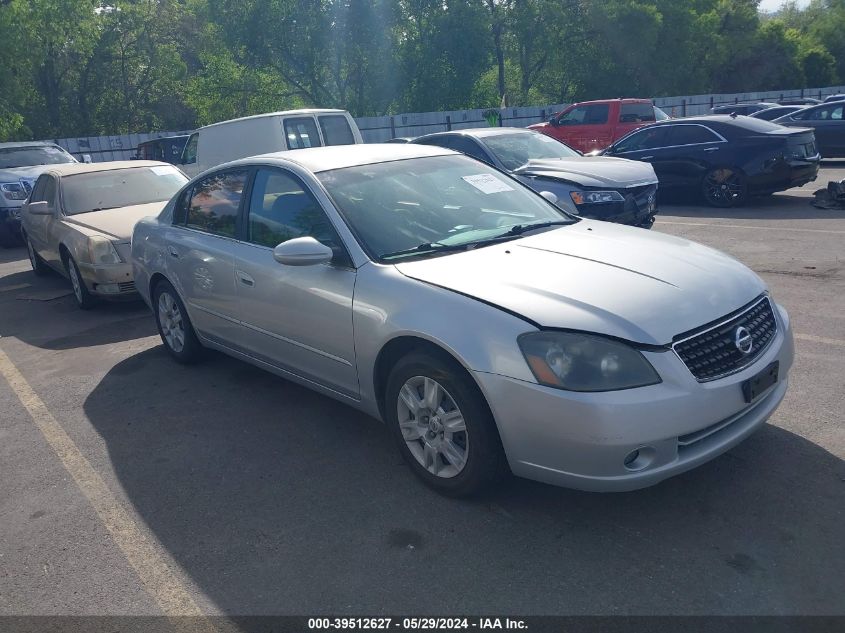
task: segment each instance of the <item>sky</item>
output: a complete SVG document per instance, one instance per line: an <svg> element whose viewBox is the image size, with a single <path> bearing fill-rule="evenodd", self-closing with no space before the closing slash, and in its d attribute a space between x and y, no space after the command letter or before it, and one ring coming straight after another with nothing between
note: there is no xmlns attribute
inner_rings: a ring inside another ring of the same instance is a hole
<svg viewBox="0 0 845 633"><path fill-rule="evenodd" d="M775 11L780 8L784 1L785 0L762 0L759 6L760 10L767 12ZM800 7L804 7L809 4L809 0L797 0L796 4Z"/></svg>

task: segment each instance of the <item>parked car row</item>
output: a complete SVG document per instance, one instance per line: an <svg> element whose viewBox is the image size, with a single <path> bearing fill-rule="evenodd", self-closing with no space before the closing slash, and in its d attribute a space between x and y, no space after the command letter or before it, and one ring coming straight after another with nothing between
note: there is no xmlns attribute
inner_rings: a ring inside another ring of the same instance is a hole
<svg viewBox="0 0 845 633"><path fill-rule="evenodd" d="M280 141L302 147L220 163L189 179L173 164L145 161L48 166L38 177L22 213L22 230L35 274L54 269L69 278L79 307L90 308L98 298L125 298L137 292L151 309L164 347L178 363L196 363L210 347L346 403L384 421L413 472L437 491L457 496L475 493L507 473L584 490L606 491L639 489L700 465L741 442L772 414L785 395L793 353L790 319L758 276L730 257L688 241L632 227L583 218L592 206L618 203L613 191L638 208L632 220L649 217L651 201L642 206L632 186L657 189L650 164L607 157L584 157L555 140L529 130L479 130L428 137L413 143L324 146L343 136L341 130L282 118ZM766 149L795 150L813 132L774 127ZM677 122L665 120L631 134L676 133ZM211 136L200 130L197 146L212 148Z"/></svg>

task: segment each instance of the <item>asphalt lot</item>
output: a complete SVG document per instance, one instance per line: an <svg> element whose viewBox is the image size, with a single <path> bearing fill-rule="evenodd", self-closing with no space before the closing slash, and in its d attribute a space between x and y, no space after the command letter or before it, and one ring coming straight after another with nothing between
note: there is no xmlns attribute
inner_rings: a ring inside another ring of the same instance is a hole
<svg viewBox="0 0 845 633"><path fill-rule="evenodd" d="M696 470L646 490L622 494L589 494L514 479L480 500L462 501L443 498L418 484L379 423L347 407L237 361L216 354L197 367L179 367L164 354L150 314L142 304L107 305L86 314L74 307L67 282L57 277L34 278L22 248L0 253L0 614L273 614L378 613L646 614L843 614L845 491L845 211L822 211L807 204L813 189L845 175L845 162L828 163L816 183L727 211L664 202L655 230L694 239L731 253L760 273L793 316L797 355L786 400L767 426L733 451Z"/></svg>

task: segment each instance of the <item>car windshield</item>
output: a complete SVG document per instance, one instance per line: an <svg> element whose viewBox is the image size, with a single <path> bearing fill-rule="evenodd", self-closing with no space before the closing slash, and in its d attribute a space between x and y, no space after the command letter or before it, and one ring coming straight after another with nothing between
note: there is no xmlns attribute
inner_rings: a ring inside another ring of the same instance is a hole
<svg viewBox="0 0 845 633"><path fill-rule="evenodd" d="M92 172L62 177L62 191L64 212L67 216L94 211L169 200L188 180L177 168L166 166L154 166Z"/></svg>
<svg viewBox="0 0 845 633"><path fill-rule="evenodd" d="M440 251L472 247L517 235L530 224L571 223L577 221L529 189L492 168L464 156L435 156L344 168L316 174L364 248L373 259L391 260L403 257L430 255Z"/></svg>
<svg viewBox="0 0 845 633"><path fill-rule="evenodd" d="M26 147L0 148L0 168L14 168L38 165L70 163L75 162L74 158L64 151L57 147L49 146L28 146Z"/></svg>
<svg viewBox="0 0 845 633"><path fill-rule="evenodd" d="M508 170L514 170L526 164L529 160L569 158L576 157L580 154L566 145L546 135L534 132L518 132L510 134L497 134L483 137L479 139L496 157Z"/></svg>

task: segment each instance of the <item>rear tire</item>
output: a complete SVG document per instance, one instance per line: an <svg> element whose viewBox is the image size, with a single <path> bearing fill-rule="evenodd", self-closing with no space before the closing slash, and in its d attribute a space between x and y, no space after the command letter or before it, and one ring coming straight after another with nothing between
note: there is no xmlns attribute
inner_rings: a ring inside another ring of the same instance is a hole
<svg viewBox="0 0 845 633"><path fill-rule="evenodd" d="M73 289L73 295L79 308L83 310L89 310L95 307L98 303L97 298L90 293L87 288L77 265L70 255L65 255L65 265L67 273Z"/></svg>
<svg viewBox="0 0 845 633"><path fill-rule="evenodd" d="M425 352L413 352L398 361L389 374L385 396L385 415L387 424L404 458L414 473L428 485L443 494L456 497L476 494L501 478L507 471L505 455L494 419L481 392L462 367L450 359Z"/></svg>
<svg viewBox="0 0 845 633"><path fill-rule="evenodd" d="M742 205L746 201L748 194L747 178L740 170L730 167L714 168L707 172L702 181L701 189L704 200L711 206L719 208L728 208Z"/></svg>
<svg viewBox="0 0 845 633"><path fill-rule="evenodd" d="M183 364L194 364L202 358L203 349L196 335L184 305L174 287L168 281L162 280L155 285L152 295L152 305L159 333L165 348L176 361Z"/></svg>

